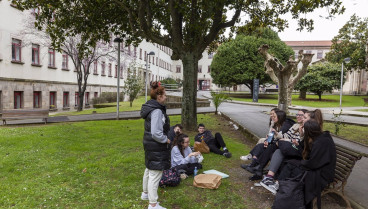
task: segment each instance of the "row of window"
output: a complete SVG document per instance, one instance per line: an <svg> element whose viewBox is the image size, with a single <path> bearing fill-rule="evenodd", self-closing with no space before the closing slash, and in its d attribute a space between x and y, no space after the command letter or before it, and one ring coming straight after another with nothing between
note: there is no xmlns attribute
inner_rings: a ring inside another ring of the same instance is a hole
<svg viewBox="0 0 368 209"><path fill-rule="evenodd" d="M176 67L176 73L181 73L181 67L182 66L178 65ZM202 65L198 65L198 73L202 73ZM207 74L208 73L212 72L211 71L210 66L208 66Z"/></svg>
<svg viewBox="0 0 368 209"><path fill-rule="evenodd" d="M323 57L323 50L317 50L317 59L322 59ZM310 50L306 50L305 53L308 54L312 54L312 51ZM298 51L295 51L295 55L294 55L296 59L298 56Z"/></svg>
<svg viewBox="0 0 368 209"><path fill-rule="evenodd" d="M24 107L24 95L23 91L14 91L14 109L20 109ZM34 91L33 94L33 108L42 108L42 92L40 91ZM50 109L57 108L57 104L56 101L57 97L57 93L53 91L49 92L49 107ZM63 108L68 107L70 106L69 102L70 98L69 92L63 92ZM89 105L90 99L90 92L85 92L84 101L85 101L85 105ZM79 93L75 91L75 104L73 104L77 107L80 102L79 97ZM94 97L98 97L98 92L94 92Z"/></svg>

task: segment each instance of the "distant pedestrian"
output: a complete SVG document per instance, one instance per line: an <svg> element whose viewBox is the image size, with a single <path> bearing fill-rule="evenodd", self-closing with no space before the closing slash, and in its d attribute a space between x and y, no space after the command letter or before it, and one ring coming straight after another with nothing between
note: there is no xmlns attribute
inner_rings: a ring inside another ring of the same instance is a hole
<svg viewBox="0 0 368 209"><path fill-rule="evenodd" d="M141 116L145 120L144 125L144 130L143 143L145 154L145 163L146 167L143 178L143 191L141 195L141 200L149 200L149 209L165 209L157 203L158 196L157 192L160 179L161 179L163 170L169 169L171 167L170 158L170 139L168 139L168 134L170 127L170 123L168 115L166 113L166 107L164 103L166 99L165 87L159 86L157 82L153 82L150 95L151 99L142 105Z"/></svg>

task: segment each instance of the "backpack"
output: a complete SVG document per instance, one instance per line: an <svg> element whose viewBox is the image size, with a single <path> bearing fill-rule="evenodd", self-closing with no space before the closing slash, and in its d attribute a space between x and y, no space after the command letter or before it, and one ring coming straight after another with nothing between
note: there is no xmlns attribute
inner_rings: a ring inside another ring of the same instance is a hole
<svg viewBox="0 0 368 209"><path fill-rule="evenodd" d="M171 186L169 187L174 187L179 185L181 180L179 173L176 168L171 168L167 170L164 170L162 176L162 177L159 183L159 186L162 187Z"/></svg>

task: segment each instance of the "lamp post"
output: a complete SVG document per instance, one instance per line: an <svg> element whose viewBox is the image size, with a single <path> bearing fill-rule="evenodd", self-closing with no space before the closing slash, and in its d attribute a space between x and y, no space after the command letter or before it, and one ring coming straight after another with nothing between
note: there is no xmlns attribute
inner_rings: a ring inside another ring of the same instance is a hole
<svg viewBox="0 0 368 209"><path fill-rule="evenodd" d="M120 86L120 44L123 40L120 38L118 37L114 39L115 40L113 41L118 43L118 61L117 78L117 111L116 115L117 113L116 119L119 120L119 100L120 94L119 96Z"/></svg>
<svg viewBox="0 0 368 209"><path fill-rule="evenodd" d="M145 88L145 100L147 103L147 93L148 87L147 88L148 83L147 85L148 81L148 67L149 69L148 63L148 59L150 55L155 55L155 54L152 50L151 52L147 54L146 59L146 73Z"/></svg>
<svg viewBox="0 0 368 209"><path fill-rule="evenodd" d="M342 97L343 81L343 76L344 62L347 63L348 63L350 62L350 58L348 57L349 58L345 58L342 63L341 74L341 78L340 93L340 110L342 106Z"/></svg>

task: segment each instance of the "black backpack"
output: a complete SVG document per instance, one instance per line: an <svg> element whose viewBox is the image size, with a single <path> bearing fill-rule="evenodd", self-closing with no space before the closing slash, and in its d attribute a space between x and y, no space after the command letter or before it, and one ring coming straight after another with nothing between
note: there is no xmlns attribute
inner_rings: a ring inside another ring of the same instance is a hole
<svg viewBox="0 0 368 209"><path fill-rule="evenodd" d="M179 185L181 180L179 173L176 168L171 168L167 170L164 170L162 176L162 177L159 183L159 186L162 187L171 186L169 187L174 187Z"/></svg>

